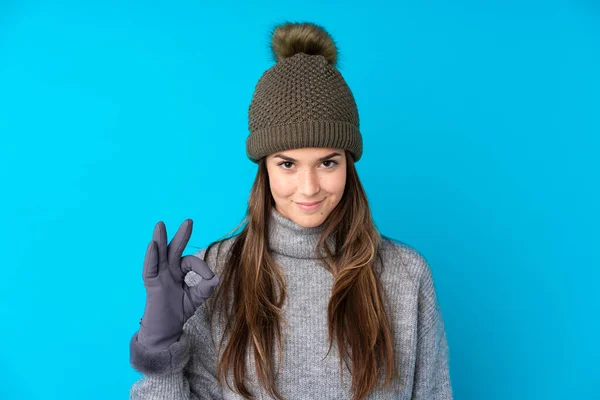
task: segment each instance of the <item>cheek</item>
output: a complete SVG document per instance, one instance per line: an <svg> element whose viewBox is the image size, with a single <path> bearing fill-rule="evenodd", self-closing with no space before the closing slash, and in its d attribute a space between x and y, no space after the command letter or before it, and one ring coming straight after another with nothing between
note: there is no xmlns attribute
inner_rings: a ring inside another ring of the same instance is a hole
<svg viewBox="0 0 600 400"><path fill-rule="evenodd" d="M343 194L345 187L346 179L346 175L345 171L341 171L340 174L337 174L327 177L328 178L322 182L323 186L330 194L335 195L339 198Z"/></svg>
<svg viewBox="0 0 600 400"><path fill-rule="evenodd" d="M288 197L294 193L294 187L293 183L290 179L280 175L281 174L273 174L269 178L270 182L270 186L273 196L276 198Z"/></svg>

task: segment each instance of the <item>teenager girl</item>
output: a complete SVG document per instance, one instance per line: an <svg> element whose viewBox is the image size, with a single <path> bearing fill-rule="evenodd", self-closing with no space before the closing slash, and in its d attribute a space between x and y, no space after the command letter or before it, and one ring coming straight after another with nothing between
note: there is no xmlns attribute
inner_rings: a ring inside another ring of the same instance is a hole
<svg viewBox="0 0 600 400"><path fill-rule="evenodd" d="M192 231L192 220L185 220L168 246L165 224L158 222L146 254L143 277L147 293L146 306L139 328L130 341L131 365L144 376L130 387L131 399L412 399L433 400L452 399L446 335L429 265L417 250L380 234L372 219L369 205L354 164L361 158L363 148L357 108L352 93L336 67L337 50L333 40L323 28L310 23L286 23L274 29L271 46L277 63L263 74L256 86L249 110L249 135L246 142L247 155L258 167L241 232L216 242L193 255L181 257Z"/></svg>

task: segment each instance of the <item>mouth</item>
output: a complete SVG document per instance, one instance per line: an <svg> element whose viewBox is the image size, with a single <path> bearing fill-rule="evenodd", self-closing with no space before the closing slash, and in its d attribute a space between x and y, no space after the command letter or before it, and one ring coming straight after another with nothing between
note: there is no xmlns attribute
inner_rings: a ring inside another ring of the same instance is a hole
<svg viewBox="0 0 600 400"><path fill-rule="evenodd" d="M316 202L296 202L296 203L299 208L300 209L305 212L313 212L320 208L321 204L323 203L324 199L323 200Z"/></svg>
<svg viewBox="0 0 600 400"><path fill-rule="evenodd" d="M313 206L318 204L322 202L323 200L315 202L296 202L296 204L303 206Z"/></svg>

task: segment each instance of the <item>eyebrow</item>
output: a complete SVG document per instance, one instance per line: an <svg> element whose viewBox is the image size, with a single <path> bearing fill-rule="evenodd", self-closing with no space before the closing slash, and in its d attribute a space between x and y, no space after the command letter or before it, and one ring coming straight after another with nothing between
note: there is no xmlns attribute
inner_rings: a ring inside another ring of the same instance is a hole
<svg viewBox="0 0 600 400"><path fill-rule="evenodd" d="M335 152L319 159L320 163L321 162L325 161L336 156L341 156L341 154L337 152ZM277 154L273 157L278 157L287 161L292 162L296 162L297 160L293 158L286 156L282 154Z"/></svg>

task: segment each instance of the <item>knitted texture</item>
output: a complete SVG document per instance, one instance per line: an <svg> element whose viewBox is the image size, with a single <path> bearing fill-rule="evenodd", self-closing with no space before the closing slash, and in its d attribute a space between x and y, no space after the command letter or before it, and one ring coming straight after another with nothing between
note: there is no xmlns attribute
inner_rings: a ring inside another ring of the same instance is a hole
<svg viewBox="0 0 600 400"><path fill-rule="evenodd" d="M323 227L302 227L271 208L271 220L268 226L269 250L285 275L287 296L281 310L283 325L283 362L279 363L277 352L273 352L278 388L285 400L310 400L351 399L351 371L346 367L340 372L338 348L335 339L331 348L328 333L327 311L335 278L322 265L315 252ZM369 400L453 400L450 373L450 355L443 317L436 292L432 271L426 259L416 249L390 238L382 238L380 258L374 267L380 276L388 314L394 335L393 345L398 374L389 388L375 387L368 397ZM186 322L181 340L189 342L189 351L185 353L170 351L173 357L163 371L158 371L150 353L144 359L148 366L139 363L135 366L147 371L152 367L152 373L146 373L130 387L130 400L179 400L184 399L245 400L224 383L219 385L216 372L218 360L222 357L228 341L227 336L219 349L226 323L216 314L211 327L207 303L203 303L195 315ZM217 276L223 276L226 259L234 239L227 239L219 250L216 246L208 253L207 262ZM272 400L259 385L253 351L249 350L245 379L255 399ZM185 278L187 285L194 286L202 279L191 271ZM204 259L206 248L195 253L197 257ZM232 384L231 371L227 377Z"/></svg>
<svg viewBox="0 0 600 400"><path fill-rule="evenodd" d="M351 152L355 162L362 158L362 139L359 127L358 111L352 92L337 68L331 65L324 56L298 53L290 57L282 60L266 71L258 81L249 109L249 135L246 142L247 155L255 164L261 158L279 151L290 149L309 147L325 147L345 149Z"/></svg>

